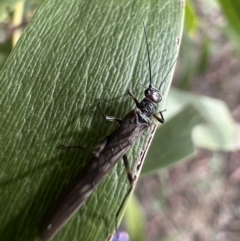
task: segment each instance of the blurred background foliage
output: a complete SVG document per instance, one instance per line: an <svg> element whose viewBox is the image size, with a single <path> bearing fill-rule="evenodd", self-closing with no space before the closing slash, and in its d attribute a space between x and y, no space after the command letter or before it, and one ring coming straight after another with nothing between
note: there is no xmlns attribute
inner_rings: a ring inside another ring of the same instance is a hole
<svg viewBox="0 0 240 241"><path fill-rule="evenodd" d="M240 223L239 218L240 198L233 186L240 180L239 161L239 149L240 145L239 134L240 107L239 103L240 89L239 73L240 31L240 2L232 0L218 0L212 1L199 0L185 2L185 27L172 89L166 104L166 123L159 128L150 147L143 169L142 176L135 195L130 199L122 227L129 233L132 241L149 240L181 240L186 237L190 240L209 240L218 236L222 240L235 240L235 231L231 231L231 236L228 236L233 222L235 226ZM43 1L39 0L28 0L24 1L12 0L1 0L0 5L0 68L3 68L5 62L24 28ZM233 193L231 197L224 203L224 207L218 202L226 198L222 196L229 184ZM163 170L160 169L183 160L188 161ZM233 210L229 210L232 203L235 204ZM225 209L229 211L222 213L218 211ZM240 231L240 224L238 226L236 233ZM190 215L190 210L197 213ZM214 213L221 213L217 218ZM211 218L215 220L209 224ZM203 206L208 207L202 211Z"/></svg>

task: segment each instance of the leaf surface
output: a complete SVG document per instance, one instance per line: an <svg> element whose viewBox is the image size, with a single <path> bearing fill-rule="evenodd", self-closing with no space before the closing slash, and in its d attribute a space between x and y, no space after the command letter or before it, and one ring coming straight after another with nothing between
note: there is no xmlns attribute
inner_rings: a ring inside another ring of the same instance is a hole
<svg viewBox="0 0 240 241"><path fill-rule="evenodd" d="M178 52L176 40L181 38L184 11L179 1L163 0L140 1L130 0L115 1L111 0L100 1L72 0L46 0L28 25L0 73L1 85L0 96L1 124L0 183L1 187L0 224L0 240L23 241L38 240L39 225L54 204L61 191L87 163L91 156L91 151L102 138L113 131L116 125L105 123L96 109L96 99L101 98L103 108L106 114L122 118L129 110L135 108L133 101L128 98L126 92L130 88L139 99L143 98L143 90L140 84L149 85L147 65L146 46L144 38L142 22L146 25L150 48L152 64L152 70L155 74L153 84L159 86ZM63 241L73 241L82 240L86 241L105 240L114 229L115 214L128 188L127 178L121 160L115 168L54 240ZM148 138L147 133L133 147L128 155L132 166L136 165L139 153L143 149ZM63 145L83 145L88 150L61 150L56 147ZM163 87L163 95L165 100L171 81L171 73Z"/></svg>

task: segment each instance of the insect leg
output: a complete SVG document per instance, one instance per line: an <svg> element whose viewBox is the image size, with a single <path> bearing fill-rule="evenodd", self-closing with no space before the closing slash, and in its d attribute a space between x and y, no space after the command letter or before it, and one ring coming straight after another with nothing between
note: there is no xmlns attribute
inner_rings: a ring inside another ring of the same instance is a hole
<svg viewBox="0 0 240 241"><path fill-rule="evenodd" d="M124 197L117 212L115 216L115 229L117 234L117 229L118 219L123 207L124 207L126 201L132 191L134 185L135 179L135 178L132 173L130 169L130 168L127 156L125 154L123 157L124 164L130 186L130 187Z"/></svg>
<svg viewBox="0 0 240 241"><path fill-rule="evenodd" d="M133 184L135 180L133 175L131 171L128 159L126 155L124 155L123 158L125 169L127 174L128 180L131 186Z"/></svg>
<svg viewBox="0 0 240 241"><path fill-rule="evenodd" d="M105 137L105 138L101 140L101 141L96 147L93 152L94 157L97 158L98 158L100 154L105 147L108 143L108 136Z"/></svg>
<svg viewBox="0 0 240 241"><path fill-rule="evenodd" d="M100 154L105 147L108 143L108 136L105 137L105 138L101 140L99 144L97 145L92 153L95 158L98 158ZM61 145L60 148L65 149L79 148L80 149L85 150L86 148L80 145L76 145L72 146Z"/></svg>
<svg viewBox="0 0 240 241"><path fill-rule="evenodd" d="M161 117L160 118L157 114L153 114L153 117L158 121L163 124L165 120L164 119L162 112L165 112L166 110L167 109L164 110L159 112L159 113Z"/></svg>
<svg viewBox="0 0 240 241"><path fill-rule="evenodd" d="M134 101L137 107L139 107L140 104L134 95L129 89L128 92L128 93L130 96Z"/></svg>
<svg viewBox="0 0 240 241"><path fill-rule="evenodd" d="M122 122L123 121L119 118L113 116L109 116L105 115L100 105L100 101L98 101L97 106L101 114L101 115L105 120L110 121L117 121L120 125Z"/></svg>

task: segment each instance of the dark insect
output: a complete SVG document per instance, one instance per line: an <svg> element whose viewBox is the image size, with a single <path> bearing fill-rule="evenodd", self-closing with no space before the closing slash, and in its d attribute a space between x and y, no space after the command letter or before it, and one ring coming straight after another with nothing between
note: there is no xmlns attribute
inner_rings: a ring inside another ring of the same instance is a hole
<svg viewBox="0 0 240 241"><path fill-rule="evenodd" d="M103 118L108 121L117 121L120 125L116 130L101 141L93 152L93 157L87 165L70 184L67 188L46 220L43 224L40 230L40 238L44 241L52 239L78 210L81 206L93 192L103 179L112 169L121 158L123 159L130 187L121 204L116 214L116 222L128 196L131 192L136 178L131 172L126 153L132 145L151 125L150 118L153 116L159 123L164 123L163 111L159 112L160 116L158 116L156 112L158 103L161 102L162 98L160 91L162 85L176 62L175 60L166 75L158 89L152 86L152 77L150 57L149 48L145 26L144 27L144 31L147 48L148 64L150 79L150 83L144 92L145 97L140 103L136 98L132 92L128 91L129 96L132 98L136 105L136 108L128 113L123 120L115 117L105 115L100 106L100 101L97 106ZM68 146L65 148L77 148L80 146Z"/></svg>

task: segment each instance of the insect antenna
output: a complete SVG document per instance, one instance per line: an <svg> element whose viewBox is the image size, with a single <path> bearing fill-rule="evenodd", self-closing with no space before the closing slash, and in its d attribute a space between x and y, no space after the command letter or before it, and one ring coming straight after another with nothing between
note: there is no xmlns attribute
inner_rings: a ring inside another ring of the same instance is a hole
<svg viewBox="0 0 240 241"><path fill-rule="evenodd" d="M160 90L162 86L162 85L166 79L168 75L174 66L177 60L177 58L176 58L168 71L163 80L158 89L160 92Z"/></svg>
<svg viewBox="0 0 240 241"><path fill-rule="evenodd" d="M152 85L152 76L151 65L150 54L148 41L147 37L146 28L144 23L143 21L144 32L145 38L147 49L148 62L149 72L150 82L149 87L153 86Z"/></svg>
<svg viewBox="0 0 240 241"><path fill-rule="evenodd" d="M139 83L142 87L147 88L147 86L143 85L145 84Z"/></svg>

